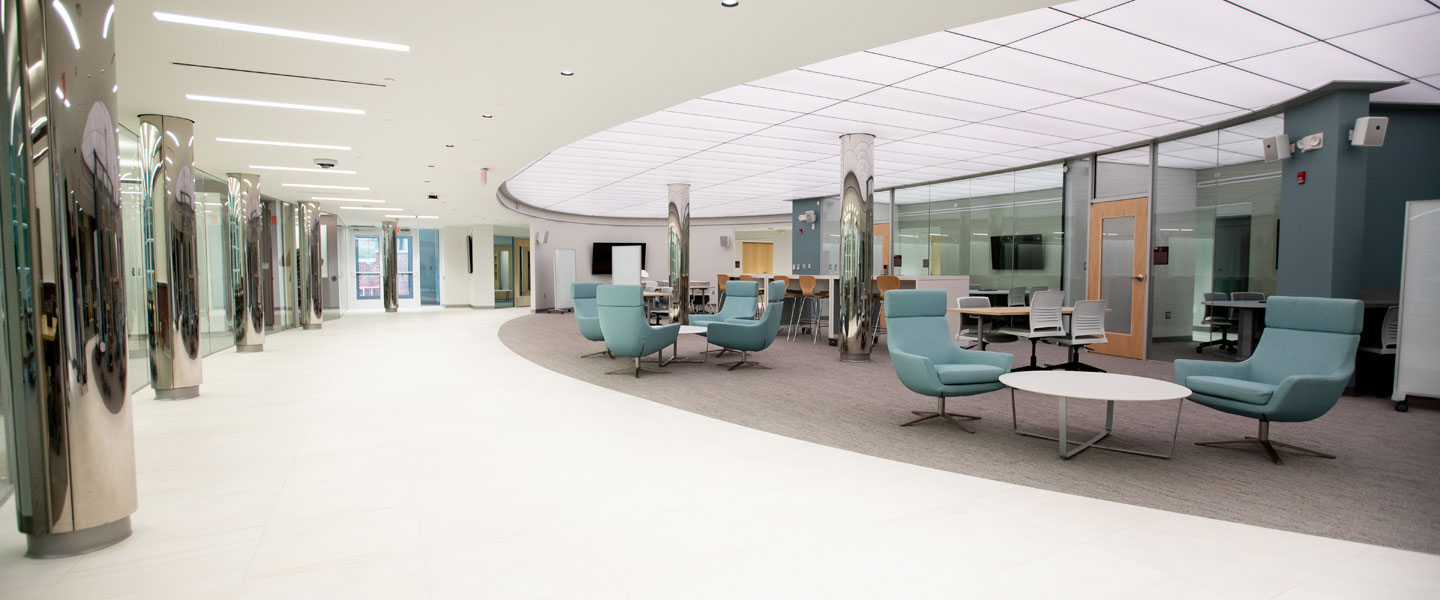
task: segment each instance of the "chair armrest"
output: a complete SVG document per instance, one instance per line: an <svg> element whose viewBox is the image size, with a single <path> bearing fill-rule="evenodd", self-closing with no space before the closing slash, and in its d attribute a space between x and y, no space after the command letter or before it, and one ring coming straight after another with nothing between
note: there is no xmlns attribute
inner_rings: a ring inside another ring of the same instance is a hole
<svg viewBox="0 0 1440 600"><path fill-rule="evenodd" d="M918 393L925 394L932 394L943 386L933 363L929 358L920 355L910 354L891 348L890 354L894 368L901 382L908 388Z"/></svg>
<svg viewBox="0 0 1440 600"><path fill-rule="evenodd" d="M1008 353L989 351L969 350L957 348L953 361L959 364L979 364L992 366L1003 369L1007 374L1012 369L1014 362L1014 356Z"/></svg>
<svg viewBox="0 0 1440 600"><path fill-rule="evenodd" d="M676 323L659 326L651 326L651 331L646 340L645 346L648 348L656 348L652 352L673 344L676 342L681 324Z"/></svg>
<svg viewBox="0 0 1440 600"><path fill-rule="evenodd" d="M1186 378L1193 376L1211 376L1245 380L1249 380L1249 360L1237 363L1183 359L1174 360L1174 367L1177 383L1184 385Z"/></svg>
<svg viewBox="0 0 1440 600"><path fill-rule="evenodd" d="M1347 371L1323 375L1300 375L1290 376L1282 380L1272 396L1267 413L1271 420L1285 422L1308 421L1322 416L1337 403L1350 379L1351 373Z"/></svg>
<svg viewBox="0 0 1440 600"><path fill-rule="evenodd" d="M761 321L752 321L746 322L742 321L727 321L713 322L707 326L706 337L709 343L724 347L732 347L737 344L742 344L748 340L748 331L756 328L760 325Z"/></svg>

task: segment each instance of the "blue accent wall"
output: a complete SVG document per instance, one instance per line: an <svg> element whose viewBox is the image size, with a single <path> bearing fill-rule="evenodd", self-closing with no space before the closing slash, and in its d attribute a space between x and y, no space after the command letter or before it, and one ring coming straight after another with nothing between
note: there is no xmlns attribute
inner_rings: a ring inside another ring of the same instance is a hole
<svg viewBox="0 0 1440 600"><path fill-rule="evenodd" d="M821 274L821 236L817 226L821 216L821 202L817 199L792 201L791 233L792 237L792 270L794 274L816 275ZM816 215L816 222L802 223L799 219L800 215L808 211L814 211Z"/></svg>
<svg viewBox="0 0 1440 600"><path fill-rule="evenodd" d="M1368 160L1366 193L1367 197L1364 221L1365 238L1362 261L1364 265L1360 286L1362 290L1398 292L1401 275L1405 206L1407 201L1440 199L1440 111L1440 107L1426 106L1373 105L1370 115L1388 117L1390 121L1383 146L1364 149Z"/></svg>

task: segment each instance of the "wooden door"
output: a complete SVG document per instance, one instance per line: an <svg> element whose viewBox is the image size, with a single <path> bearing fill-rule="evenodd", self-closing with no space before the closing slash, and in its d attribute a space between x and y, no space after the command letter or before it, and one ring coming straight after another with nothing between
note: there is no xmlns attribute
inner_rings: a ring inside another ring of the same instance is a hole
<svg viewBox="0 0 1440 600"><path fill-rule="evenodd" d="M773 270L773 243L742 241L742 274L770 274Z"/></svg>
<svg viewBox="0 0 1440 600"><path fill-rule="evenodd" d="M1090 208L1089 249L1087 268L1087 299L1107 299L1106 334L1108 343L1091 345L1091 349L1101 353L1138 359L1143 358L1146 338L1147 264L1149 237L1148 197L1091 204Z"/></svg>
<svg viewBox="0 0 1440 600"><path fill-rule="evenodd" d="M530 256L531 257L529 238L514 238L515 249L513 256L514 263L511 271L514 275L513 284L516 296L515 307L525 307L531 305Z"/></svg>

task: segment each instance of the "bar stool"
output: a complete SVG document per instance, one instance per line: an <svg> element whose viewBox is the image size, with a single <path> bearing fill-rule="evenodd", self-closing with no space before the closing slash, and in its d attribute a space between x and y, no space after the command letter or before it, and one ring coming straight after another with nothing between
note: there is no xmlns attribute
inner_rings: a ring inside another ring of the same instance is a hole
<svg viewBox="0 0 1440 600"><path fill-rule="evenodd" d="M737 278L741 281L753 281L753 276L751 275L742 275Z"/></svg>
<svg viewBox="0 0 1440 600"><path fill-rule="evenodd" d="M791 330L791 340L795 339L797 330L795 326L801 325L804 310L807 305L812 306L811 317L803 322L812 328L812 344L818 343L818 331L822 328L828 328L828 321L819 315L821 299L828 301L829 295L828 291L816 291L817 281L815 277L810 275L799 275L801 305L795 315Z"/></svg>
<svg viewBox="0 0 1440 600"><path fill-rule="evenodd" d="M873 341L877 343L879 336L887 333L886 324L886 320L883 310L884 297L887 292L896 289L900 289L900 281L898 276L890 275L882 275L876 277L875 281L876 285L878 300L875 304L875 309L879 314L879 322L874 332Z"/></svg>
<svg viewBox="0 0 1440 600"><path fill-rule="evenodd" d="M718 307L723 306L726 289L726 285L730 277L726 274L717 274L717 289L716 306L718 312Z"/></svg>
<svg viewBox="0 0 1440 600"><path fill-rule="evenodd" d="M795 299L799 297L798 294L792 293L788 288L790 276L777 274L771 276L771 281L776 282L780 282L784 285L785 295L779 300L782 302L781 311L782 317L784 313L784 301ZM782 324L787 328L787 338L788 336L788 324L782 320ZM774 300L766 298L766 303Z"/></svg>

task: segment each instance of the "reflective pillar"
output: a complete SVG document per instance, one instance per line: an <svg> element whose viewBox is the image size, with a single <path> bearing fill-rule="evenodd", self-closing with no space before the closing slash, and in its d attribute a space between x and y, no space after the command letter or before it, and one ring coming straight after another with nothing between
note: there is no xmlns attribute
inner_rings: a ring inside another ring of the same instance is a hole
<svg viewBox="0 0 1440 600"><path fill-rule="evenodd" d="M320 221L320 209L317 204L301 202L299 206L299 228L297 261L299 322L304 330L321 329L324 320L322 300L322 264L323 250L321 246Z"/></svg>
<svg viewBox="0 0 1440 600"><path fill-rule="evenodd" d="M260 176L246 173L229 173L228 178L228 227L230 234L231 275L230 284L234 308L232 325L237 352L262 352L265 338L262 270L263 258L264 214L260 191Z"/></svg>
<svg viewBox="0 0 1440 600"><path fill-rule="evenodd" d="M19 529L28 536L29 557L71 556L111 545L131 535L130 516L137 507L132 411L129 392L119 153L116 138L115 27L104 27L111 0L69 0L65 2L5 1L4 30L7 56L18 47L26 70L11 71L7 78L25 77L23 98L10 114L13 133L19 121L28 133L10 141L28 160L11 163L4 195L7 245L12 245L16 280L7 285L20 335L9 339L23 374L10 399L15 420L16 507ZM12 99L22 90L6 89ZM15 69L13 57L5 68Z"/></svg>
<svg viewBox="0 0 1440 600"><path fill-rule="evenodd" d="M872 343L871 303L873 262L873 156L874 136L870 134L849 134L841 136L842 184L839 225L840 253L836 323L842 362L869 362Z"/></svg>
<svg viewBox="0 0 1440 600"><path fill-rule="evenodd" d="M689 307L689 287L690 265L689 255L690 225L690 184L668 184L668 233L669 281L672 288L669 306L669 315L672 323L688 323Z"/></svg>
<svg viewBox="0 0 1440 600"><path fill-rule="evenodd" d="M179 117L159 115L140 115L139 151L142 201L142 223L146 232L145 249L151 383L157 399L186 399L198 396L202 377L202 359L200 350L198 269L197 262L197 219L194 191L193 121Z"/></svg>
<svg viewBox="0 0 1440 600"><path fill-rule="evenodd" d="M396 312L398 308L398 260L397 239L398 221L390 220L382 222L383 237L382 242L383 262L382 283L382 297L386 312Z"/></svg>

